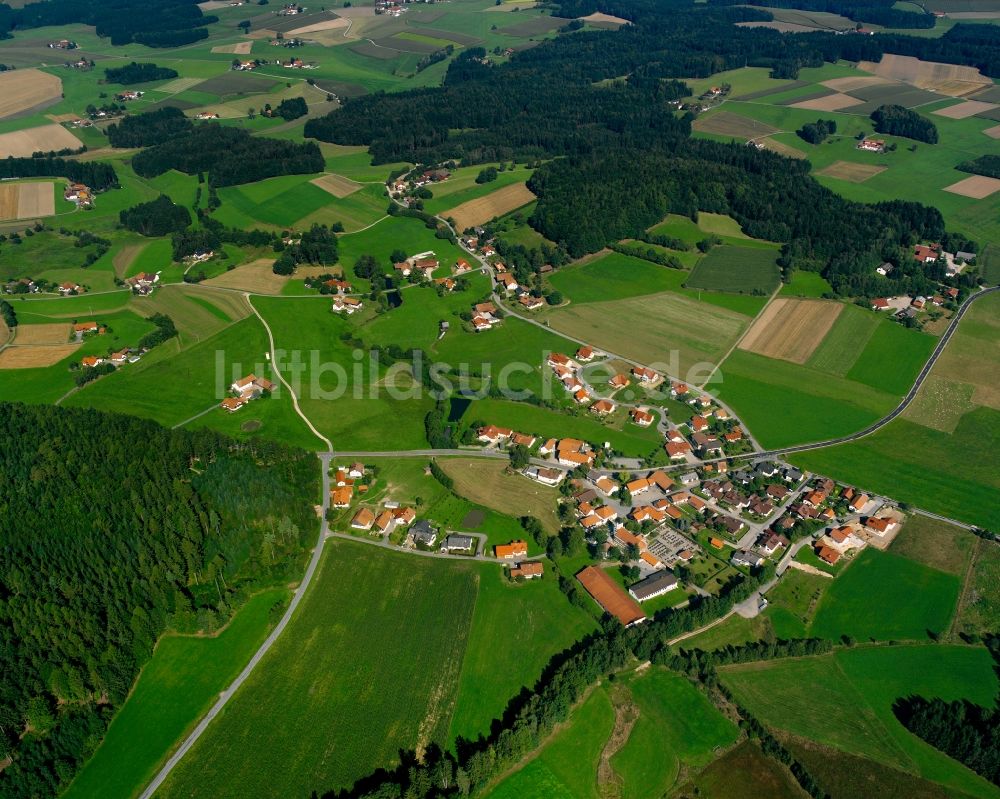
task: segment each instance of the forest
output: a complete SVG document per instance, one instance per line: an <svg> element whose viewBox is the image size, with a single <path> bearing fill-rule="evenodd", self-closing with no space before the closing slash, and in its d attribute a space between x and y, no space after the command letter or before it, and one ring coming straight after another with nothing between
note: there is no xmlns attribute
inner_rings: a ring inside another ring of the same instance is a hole
<svg viewBox="0 0 1000 799"><path fill-rule="evenodd" d="M963 162L956 167L958 170L974 174L1000 179L1000 156L992 154L987 154L970 161Z"/></svg>
<svg viewBox="0 0 1000 799"><path fill-rule="evenodd" d="M81 161L55 157L23 158L8 157L0 160L0 179L38 177L67 177L70 181L85 184L95 191L102 191L119 186L117 175L112 164L96 161Z"/></svg>
<svg viewBox="0 0 1000 799"><path fill-rule="evenodd" d="M318 265L330 265L336 263L338 256L337 238L334 232L325 225L313 224L311 228L302 234L299 242L286 246L280 245L284 248L272 267L274 274L285 275L291 275L298 264L307 263Z"/></svg>
<svg viewBox="0 0 1000 799"><path fill-rule="evenodd" d="M105 132L112 147L121 148L147 147L163 143L188 132L193 128L193 123L186 117L181 109L169 105L157 110L124 117L121 121L108 125Z"/></svg>
<svg viewBox="0 0 1000 799"><path fill-rule="evenodd" d="M194 127L183 134L173 136L139 153L133 158L132 165L139 176L151 178L173 169L190 174L206 172L210 186L221 187L254 182L281 175L317 173L324 169L324 158L315 142L296 143L284 140L253 136L245 130L212 123L206 123Z"/></svg>
<svg viewBox="0 0 1000 799"><path fill-rule="evenodd" d="M253 590L298 578L315 530L314 504L319 490L315 456L268 441L238 442L208 431L167 430L154 423L129 416L55 407L0 404L0 470L5 488L0 501L4 522L4 544L0 554L0 755L13 760L0 774L0 795L12 799L56 795L99 742L112 715L124 701L139 670L163 630L210 632L220 627Z"/></svg>
<svg viewBox="0 0 1000 799"><path fill-rule="evenodd" d="M530 224L576 258L627 237L639 238L668 211L694 217L699 210L732 214L749 235L784 243L781 268L823 272L839 294L860 294L870 290L868 275L880 260L900 261L899 253L918 239L938 240L946 233L940 213L915 203L896 202L866 205L845 200L808 176L808 166L736 143L722 144L690 139L690 116L675 113L671 102L691 94L676 76L705 75L749 64L770 66L773 73L792 78L800 67L843 59L878 59L886 51L978 66L1000 75L1000 27L958 24L937 40L887 34L874 37L822 33L785 36L769 29L734 27L733 22L768 19L766 12L747 7L694 8L685 0L601 0L595 8L636 21L616 31L579 32L515 54L506 65L485 66L464 52L451 63L442 87L348 99L342 108L306 122L305 135L336 143L370 146L375 162L439 163L454 158L470 164L496 160L553 158L534 173L529 187L540 197ZM894 279L901 290L929 287L933 276L901 272ZM594 8L567 2L559 13L569 17Z"/></svg>
<svg viewBox="0 0 1000 799"><path fill-rule="evenodd" d="M151 47L176 47L206 38L209 34L205 26L219 20L216 16L205 16L194 0L103 0L99 4L88 0L41 0L16 9L0 4L0 32L9 35L11 31L76 23L95 26L97 35L110 38L111 44L119 46L134 42Z"/></svg>
<svg viewBox="0 0 1000 799"><path fill-rule="evenodd" d="M817 145L825 141L827 137L836 133L837 127L835 120L829 120L819 119L814 123L806 123L801 128L796 131L797 135L805 141L811 144Z"/></svg>
<svg viewBox="0 0 1000 799"><path fill-rule="evenodd" d="M178 77L178 73L170 68L158 66L152 63L138 63L134 61L124 66L105 69L106 82L126 85L174 78Z"/></svg>
<svg viewBox="0 0 1000 799"><path fill-rule="evenodd" d="M876 132L884 134L904 137L935 145L938 141L938 132L934 123L914 111L898 105L883 105L873 111L871 116Z"/></svg>
<svg viewBox="0 0 1000 799"><path fill-rule="evenodd" d="M157 199L134 206L119 213L119 221L126 228L148 237L163 236L187 228L191 223L191 215L186 207L174 204L168 196L161 194Z"/></svg>

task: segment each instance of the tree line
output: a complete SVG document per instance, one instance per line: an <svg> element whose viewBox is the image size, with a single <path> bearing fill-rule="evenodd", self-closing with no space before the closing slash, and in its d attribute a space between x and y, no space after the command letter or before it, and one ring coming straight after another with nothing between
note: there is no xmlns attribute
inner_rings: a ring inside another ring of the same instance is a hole
<svg viewBox="0 0 1000 799"><path fill-rule="evenodd" d="M796 131L797 135L808 143L816 145L820 144L829 136L836 133L837 127L835 120L830 120L818 119L815 123L805 123L801 128Z"/></svg>
<svg viewBox="0 0 1000 799"><path fill-rule="evenodd" d="M125 117L119 122L110 124L105 131L111 146L117 148L128 148L147 147L160 144L187 133L192 129L193 123L186 117L181 109L169 105L159 109Z"/></svg>
<svg viewBox="0 0 1000 799"><path fill-rule="evenodd" d="M137 154L131 164L139 176L151 178L173 169L189 174L205 172L210 186L221 187L254 182L281 175L317 173L324 169L324 158L315 142L298 143L277 139L251 136L246 130L207 123L193 127L186 132L167 139Z"/></svg>
<svg viewBox="0 0 1000 799"><path fill-rule="evenodd" d="M118 187L119 181L113 166L107 162L73 160L57 157L45 157L20 158L10 157L0 160L0 178L53 177L66 177L72 182L85 184L96 192Z"/></svg>
<svg viewBox="0 0 1000 799"><path fill-rule="evenodd" d="M140 0L103 0L99 4L88 0L42 0L17 9L0 4L0 32L9 35L9 31L54 26L79 24L95 26L97 35L110 38L111 45L120 46L134 42L151 47L175 47L196 42L209 36L205 26L218 21L218 17L203 14L195 0L157 0L151 3Z"/></svg>
<svg viewBox="0 0 1000 799"><path fill-rule="evenodd" d="M1000 178L1000 156L992 154L985 154L973 160L963 162L956 167L958 170L974 174L995 178Z"/></svg>
<svg viewBox="0 0 1000 799"><path fill-rule="evenodd" d="M5 300L0 300L0 317L8 329L14 329L18 324L16 313L12 305Z"/></svg>
<svg viewBox="0 0 1000 799"><path fill-rule="evenodd" d="M111 717L124 700L160 634L168 628L184 632L217 630L253 590L299 578L315 524L312 504L319 486L314 455L267 441L238 442L209 431L168 430L151 421L90 410L0 403L0 471L4 476L4 545L0 550L0 757L13 758L0 775L0 794L11 799L58 795L99 742Z"/></svg>

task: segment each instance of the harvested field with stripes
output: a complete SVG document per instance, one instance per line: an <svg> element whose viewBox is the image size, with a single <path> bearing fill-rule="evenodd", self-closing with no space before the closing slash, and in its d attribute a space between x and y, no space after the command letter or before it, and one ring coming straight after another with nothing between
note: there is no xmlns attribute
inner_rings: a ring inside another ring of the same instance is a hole
<svg viewBox="0 0 1000 799"><path fill-rule="evenodd" d="M45 345L60 345L68 343L71 331L71 325L63 323L54 324L34 324L20 325L16 328L15 343L22 346Z"/></svg>
<svg viewBox="0 0 1000 799"><path fill-rule="evenodd" d="M60 99L62 92L61 80L55 76L36 69L16 69L0 73L0 118L14 117L27 111L51 104Z"/></svg>
<svg viewBox="0 0 1000 799"><path fill-rule="evenodd" d="M952 119L964 119L993 110L999 107L997 103L984 102L976 100L968 100L963 102L941 109L932 112L936 115Z"/></svg>
<svg viewBox="0 0 1000 799"><path fill-rule="evenodd" d="M858 105L863 102L847 94L839 93L834 93L821 97L807 100L791 104L792 108L823 111L836 111Z"/></svg>
<svg viewBox="0 0 1000 799"><path fill-rule="evenodd" d="M259 259L230 270L217 277L204 281L202 285L227 288L263 294L279 294L289 277L273 274L273 260L265 259Z"/></svg>
<svg viewBox="0 0 1000 799"><path fill-rule="evenodd" d="M945 191L955 194L976 199L985 199L1000 190L1000 179L984 176L975 175L959 181L944 188Z"/></svg>
<svg viewBox="0 0 1000 799"><path fill-rule="evenodd" d="M60 125L54 123L28 129L0 134L0 158L12 157L30 157L34 153L40 151L46 152L66 149L75 150L81 148L81 142L71 133Z"/></svg>
<svg viewBox="0 0 1000 799"><path fill-rule="evenodd" d="M0 183L0 220L25 219L54 215L54 185L51 181L28 183Z"/></svg>
<svg viewBox="0 0 1000 799"><path fill-rule="evenodd" d="M82 345L78 343L64 344L54 345L40 345L22 346L13 344L0 351L0 370L36 368L41 368L54 365L75 352Z"/></svg>
<svg viewBox="0 0 1000 799"><path fill-rule="evenodd" d="M803 365L826 336L843 309L840 303L812 300L776 298L755 321L738 345L739 349Z"/></svg>
<svg viewBox="0 0 1000 799"><path fill-rule="evenodd" d="M460 232L470 227L482 224L517 209L534 201L536 197L523 182L507 186L483 197L467 201L440 215L446 218L451 217L455 222L455 229Z"/></svg>
<svg viewBox="0 0 1000 799"><path fill-rule="evenodd" d="M843 161L837 161L817 172L816 174L856 183L861 183L886 170L886 166L859 163Z"/></svg>
<svg viewBox="0 0 1000 799"><path fill-rule="evenodd" d="M771 135L779 132L779 130L759 121L733 113L724 111L696 119L693 124L694 130L705 133L745 139L756 138Z"/></svg>
<svg viewBox="0 0 1000 799"><path fill-rule="evenodd" d="M859 69L882 77L900 81L941 94L952 96L962 96L992 85L992 81L975 68L942 63L925 61L909 56L884 54L880 62L862 61L857 64Z"/></svg>
<svg viewBox="0 0 1000 799"><path fill-rule="evenodd" d="M344 198L357 191L362 187L361 184L336 174L330 174L311 180L310 182L337 198Z"/></svg>

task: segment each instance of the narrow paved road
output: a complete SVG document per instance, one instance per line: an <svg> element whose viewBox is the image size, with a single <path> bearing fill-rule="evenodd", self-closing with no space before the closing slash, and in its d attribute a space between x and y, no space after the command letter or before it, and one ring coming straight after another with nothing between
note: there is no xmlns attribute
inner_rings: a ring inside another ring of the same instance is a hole
<svg viewBox="0 0 1000 799"><path fill-rule="evenodd" d="M244 295L249 306L265 328L269 341L271 366L275 374L288 391L293 403L295 411L315 436L325 443L328 452L333 452L333 445L331 440L318 431L311 421L301 410L297 396L291 386L279 371L276 359L274 339L270 328L267 322L252 303L250 293L245 291Z"/></svg>
<svg viewBox="0 0 1000 799"><path fill-rule="evenodd" d="M322 497L320 529L316 544L301 583L295 591L287 609L278 623L244 668L228 687L222 691L217 701L168 760L141 794L139 799L150 799L159 788L170 773L189 751L250 675L285 629L310 585L319 563L328 531L326 512L329 506L330 488L329 469L321 457L322 469Z"/></svg>

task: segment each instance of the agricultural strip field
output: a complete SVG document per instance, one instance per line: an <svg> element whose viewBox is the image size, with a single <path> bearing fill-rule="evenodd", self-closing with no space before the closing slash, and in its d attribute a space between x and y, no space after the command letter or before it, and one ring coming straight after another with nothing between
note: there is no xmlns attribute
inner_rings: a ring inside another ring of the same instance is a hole
<svg viewBox="0 0 1000 799"><path fill-rule="evenodd" d="M448 739L465 738L473 741L479 734L487 734L492 720L501 716L508 702L524 687L533 687L551 656L568 647L595 629L596 623L588 613L570 604L558 588L556 577L551 575L517 585L512 583L492 563L480 566L480 584L459 684L458 699ZM513 626L509 622L511 617L518 620Z"/></svg>
<svg viewBox="0 0 1000 799"><path fill-rule="evenodd" d="M859 640L927 640L928 630L938 634L947 633L961 588L961 578L901 556L867 547L833 582L821 601L810 629L810 635L836 640L845 633ZM872 607L892 609L890 613L871 613Z"/></svg>
<svg viewBox="0 0 1000 799"><path fill-rule="evenodd" d="M846 649L824 656L771 661L720 668L720 677L741 702L765 724L925 778L972 796L995 798L997 789L968 769L909 733L897 720L891 708L896 699L914 694L951 700L962 698L992 707L999 686L986 648L921 645Z"/></svg>
<svg viewBox="0 0 1000 799"><path fill-rule="evenodd" d="M741 350L804 365L832 327L844 306L833 302L776 298L755 321L738 345Z"/></svg>
<svg viewBox="0 0 1000 799"><path fill-rule="evenodd" d="M726 111L720 111L714 114L698 117L692 126L695 131L722 136L746 139L753 139L771 135L780 131L767 124L741 115Z"/></svg>
<svg viewBox="0 0 1000 799"><path fill-rule="evenodd" d="M967 100L957 104L933 111L934 114L951 119L963 119L978 115L983 116L986 112L991 111L999 107L996 103L990 103L977 100Z"/></svg>
<svg viewBox="0 0 1000 799"><path fill-rule="evenodd" d="M880 431L857 442L794 456L797 464L931 510L950 517L991 528L1000 526L1000 509L995 501L1000 482L993 465L993 454L1000 443L1000 352L995 344L1000 333L1000 297L984 297L971 308L909 408L903 414Z"/></svg>
<svg viewBox="0 0 1000 799"><path fill-rule="evenodd" d="M336 174L331 174L318 178L314 179L310 182L337 198L342 198L346 197L362 188L361 184Z"/></svg>
<svg viewBox="0 0 1000 799"><path fill-rule="evenodd" d="M919 514L912 514L906 518L902 528L893 541L889 550L891 554L898 555L945 573L964 579L974 550L978 540L974 534L963 528Z"/></svg>
<svg viewBox="0 0 1000 799"><path fill-rule="evenodd" d="M52 366L71 355L79 348L79 344L19 345L15 343L0 351L0 370L27 369L39 368Z"/></svg>
<svg viewBox="0 0 1000 799"><path fill-rule="evenodd" d="M482 224L512 211L535 200L535 195L522 183L516 183L476 199L470 200L440 214L454 220L456 230L463 231L471 227Z"/></svg>
<svg viewBox="0 0 1000 799"><path fill-rule="evenodd" d="M859 69L877 76L900 81L941 94L956 96L968 94L991 85L992 81L973 67L966 67L934 62L926 62L910 56L885 54L878 63L862 61L857 64Z"/></svg>
<svg viewBox="0 0 1000 799"><path fill-rule="evenodd" d="M728 292L770 294L780 285L780 276L776 261L776 252L764 249L724 245L715 247L697 263L685 283L686 287Z"/></svg>
<svg viewBox="0 0 1000 799"><path fill-rule="evenodd" d="M15 117L26 112L34 112L58 102L62 94L62 83L58 77L36 69L16 69L0 73L0 119Z"/></svg>
<svg viewBox="0 0 1000 799"><path fill-rule="evenodd" d="M180 334L180 343L184 346L206 340L227 326L250 315L250 309L243 297L238 293L221 291L199 286L173 285L161 287L148 297L135 298L131 303L136 312L148 317L155 313L163 313L171 317Z"/></svg>
<svg viewBox="0 0 1000 799"><path fill-rule="evenodd" d="M807 363L810 368L844 377L856 362L882 320L874 313L852 305L845 305L830 330L813 352Z"/></svg>
<svg viewBox="0 0 1000 799"><path fill-rule="evenodd" d="M280 797L345 788L378 767L390 767L398 761L398 750L416 746L418 753L433 741L443 741L451 720L477 592L478 576L471 564L452 563L388 552L351 542L329 541L312 588L286 630L228 706L161 788L163 797Z"/></svg>
<svg viewBox="0 0 1000 799"><path fill-rule="evenodd" d="M35 151L57 151L65 149L75 150L81 147L81 142L71 133L60 125L52 123L33 128L0 134L0 158L15 157L30 157Z"/></svg>
<svg viewBox="0 0 1000 799"><path fill-rule="evenodd" d="M862 183L886 170L886 166L871 164L866 164L844 161L837 161L820 170L816 174L856 183Z"/></svg>
<svg viewBox="0 0 1000 799"><path fill-rule="evenodd" d="M800 109L822 111L837 111L859 105L863 102L849 95L840 93L833 93L819 97L805 100L791 104L790 107Z"/></svg>
<svg viewBox="0 0 1000 799"><path fill-rule="evenodd" d="M704 379L711 367L738 337L751 319L745 315L669 292L612 301L573 305L553 311L547 318L552 328L611 352L639 361L688 380L685 373L697 365L705 369ZM630 324L626 328L620 324L621 319L628 319Z"/></svg>
<svg viewBox="0 0 1000 799"><path fill-rule="evenodd" d="M155 770L181 738L209 708L219 693L239 672L262 642L271 626L271 607L286 600L287 592L273 589L253 596L220 633L212 636L164 635L157 644L152 658L143 668L136 684L125 703L115 716L100 746L63 795L67 799L131 799L153 777Z"/></svg>
<svg viewBox="0 0 1000 799"><path fill-rule="evenodd" d="M289 281L289 276L275 275L272 268L274 263L273 259L263 258L241 265L225 272L219 276L203 281L203 285L220 288L233 289L258 294L280 294L285 285Z"/></svg>
<svg viewBox="0 0 1000 799"><path fill-rule="evenodd" d="M976 175L964 179L945 187L944 190L958 195L975 199L985 199L1000 190L1000 179Z"/></svg>
<svg viewBox="0 0 1000 799"><path fill-rule="evenodd" d="M49 181L26 183L8 183L0 184L0 220L9 219L26 219L50 216L55 213L54 183Z"/></svg>

